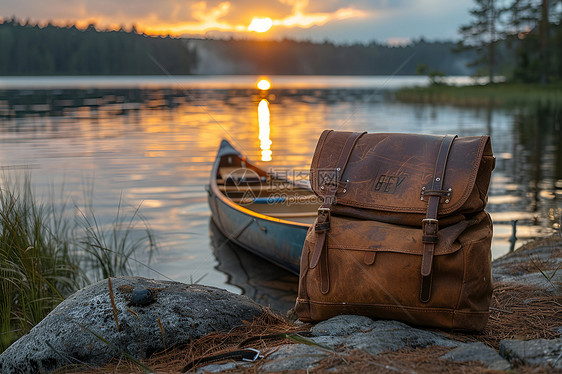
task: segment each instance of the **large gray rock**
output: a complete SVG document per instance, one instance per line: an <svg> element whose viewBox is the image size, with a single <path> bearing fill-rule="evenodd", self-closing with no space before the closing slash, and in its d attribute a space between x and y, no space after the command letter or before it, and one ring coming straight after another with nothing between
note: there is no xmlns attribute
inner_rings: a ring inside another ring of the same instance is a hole
<svg viewBox="0 0 562 374"><path fill-rule="evenodd" d="M562 264L562 258L560 254L562 250L562 243L558 235L554 235L550 237L532 242L511 253L494 260L492 264L492 275L495 282L523 284L522 285L534 287L550 293L559 293L562 282L562 272L558 271Z"/></svg>
<svg viewBox="0 0 562 374"><path fill-rule="evenodd" d="M510 339L500 341L500 354L511 362L521 362L528 365L538 365L549 366L562 369L562 338L556 339L538 339L525 341Z"/></svg>
<svg viewBox="0 0 562 374"><path fill-rule="evenodd" d="M347 336L360 331L364 332L372 329L375 325L375 321L368 317L356 315L340 315L318 323L312 327L311 332L317 336L324 336L328 335L333 336Z"/></svg>
<svg viewBox="0 0 562 374"><path fill-rule="evenodd" d="M464 362L477 361L482 363L491 369L498 370L507 370L511 368L510 363L504 359L492 348L481 342L476 342L474 343L469 343L454 349L441 356L444 359L455 362Z"/></svg>
<svg viewBox="0 0 562 374"><path fill-rule="evenodd" d="M268 357L268 361L260 368L260 372L283 372L287 371L312 369L320 361L328 356L328 352L320 348L321 347L299 344L282 345L281 347Z"/></svg>
<svg viewBox="0 0 562 374"><path fill-rule="evenodd" d="M319 361L328 356L331 350L343 345L348 349L360 349L375 355L384 351L393 351L403 348L412 347L412 348L432 346L455 347L465 346L467 344L447 338L444 334L418 329L397 321L373 320L367 317L348 315L341 315L319 323L312 328L313 337L308 339L321 346L298 344L283 345L267 358L267 362L260 367L260 372L279 372L295 370L304 370L313 369ZM200 372L204 372L208 369L204 366ZM346 353L341 353L344 357Z"/></svg>
<svg viewBox="0 0 562 374"><path fill-rule="evenodd" d="M120 331L117 330L110 298L107 280L101 281L77 292L64 301L26 335L18 340L0 355L0 373L18 373L47 372L70 362L75 363L79 360L95 366L104 364L125 352L137 358L144 357L174 345L181 345L214 331L226 331L263 313L262 307L245 296L236 295L217 288L166 281L158 281L137 277L120 277L112 279ZM153 302L144 306L131 305L132 290L147 289L156 297Z"/></svg>
<svg viewBox="0 0 562 374"><path fill-rule="evenodd" d="M392 351L404 348L415 348L431 346L453 347L457 347L463 344L463 343L450 339L440 333L420 329L412 327L401 322L388 320L380 320L374 321L366 317L348 316L339 316L320 323L313 328L313 331L317 337L313 338L315 342L329 347L333 347L342 344L351 349L362 349L374 355L384 351ZM354 331L349 336L343 337L342 332L349 332ZM357 324L359 320L363 321L363 328L359 328Z"/></svg>

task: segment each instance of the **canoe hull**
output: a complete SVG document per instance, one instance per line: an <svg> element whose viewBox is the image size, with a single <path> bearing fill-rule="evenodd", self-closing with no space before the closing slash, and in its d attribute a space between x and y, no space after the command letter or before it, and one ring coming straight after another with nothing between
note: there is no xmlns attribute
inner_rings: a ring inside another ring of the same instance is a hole
<svg viewBox="0 0 562 374"><path fill-rule="evenodd" d="M282 267L295 274L299 274L300 258L308 227L307 225L292 225L280 220L265 219L245 212L229 204L215 194L210 193L208 199L213 221L217 227L229 240L251 252Z"/></svg>

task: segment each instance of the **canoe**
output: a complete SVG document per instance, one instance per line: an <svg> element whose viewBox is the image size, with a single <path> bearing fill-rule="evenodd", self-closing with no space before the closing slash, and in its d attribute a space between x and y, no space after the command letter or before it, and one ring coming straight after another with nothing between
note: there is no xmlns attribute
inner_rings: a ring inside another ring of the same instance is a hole
<svg viewBox="0 0 562 374"><path fill-rule="evenodd" d="M212 213L212 219L218 229L231 242L295 274L299 273L300 258L307 231L317 215L317 210L321 203L308 186L269 173L251 163L226 140L222 140L211 172L210 183L207 187L209 207Z"/></svg>

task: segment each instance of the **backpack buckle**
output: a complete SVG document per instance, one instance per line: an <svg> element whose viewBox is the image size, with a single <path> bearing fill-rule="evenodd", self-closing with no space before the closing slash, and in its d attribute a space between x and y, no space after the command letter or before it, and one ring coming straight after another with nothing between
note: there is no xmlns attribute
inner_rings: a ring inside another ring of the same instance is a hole
<svg viewBox="0 0 562 374"><path fill-rule="evenodd" d="M318 210L318 216L317 221L315 225L315 231L317 232L322 231L326 231L330 229L330 208L324 207L319 207Z"/></svg>
<svg viewBox="0 0 562 374"><path fill-rule="evenodd" d="M424 233L428 232L426 230L427 225L435 225L434 232L435 233L437 233L438 229L438 222L440 222L436 219L428 218L426 218L422 220L422 229Z"/></svg>

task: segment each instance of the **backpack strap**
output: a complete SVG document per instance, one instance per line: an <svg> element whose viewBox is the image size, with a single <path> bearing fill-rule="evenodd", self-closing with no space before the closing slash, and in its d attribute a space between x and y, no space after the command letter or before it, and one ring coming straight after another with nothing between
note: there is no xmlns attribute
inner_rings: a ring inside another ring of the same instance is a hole
<svg viewBox="0 0 562 374"><path fill-rule="evenodd" d="M318 209L318 217L314 229L317 235L316 241L309 267L314 269L321 260L321 275L322 273L321 290L323 294L328 293L329 289L329 276L327 264L327 251L325 250L327 239L326 241L327 232L330 228L330 215L332 205L336 203L335 196L338 190L344 170L348 162L352 152L358 140L365 132L354 132L349 135L343 147L338 159L333 177L332 186L326 186L328 189L323 203Z"/></svg>
<svg viewBox="0 0 562 374"><path fill-rule="evenodd" d="M429 301L431 293L431 282L432 266L435 248L438 241L438 220L437 218L440 201L442 197L450 196L451 190L443 190L443 182L448 158L453 142L458 137L455 135L447 135L442 140L436 162L432 181L429 189L422 188L422 198L429 195L426 218L422 220L422 241L424 245L422 259L421 271L422 279L420 299L424 303Z"/></svg>

